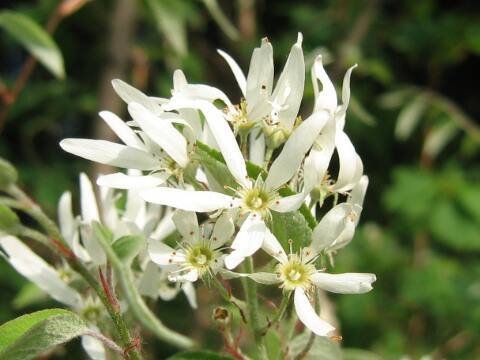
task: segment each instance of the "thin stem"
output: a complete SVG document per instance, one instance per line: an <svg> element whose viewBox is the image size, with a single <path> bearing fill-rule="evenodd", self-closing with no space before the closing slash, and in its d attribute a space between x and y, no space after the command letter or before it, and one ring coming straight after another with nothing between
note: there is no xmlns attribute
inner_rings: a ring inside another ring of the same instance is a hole
<svg viewBox="0 0 480 360"><path fill-rule="evenodd" d="M242 319L247 324L247 320L245 316L245 303L241 300L240 300L233 296L230 292L226 290L222 283L221 283L217 277L212 277L211 280L213 285L218 291L222 297L225 301L230 303L235 306L238 310Z"/></svg>
<svg viewBox="0 0 480 360"><path fill-rule="evenodd" d="M249 316L249 324L253 334L258 356L261 359L268 359L264 342L259 323L259 316L258 318L259 311L257 291L257 287L256 283L252 280L248 278L242 278L242 284L244 288ZM252 273L254 269L253 261L252 257L247 257L244 263L244 271L247 273Z"/></svg>
<svg viewBox="0 0 480 360"><path fill-rule="evenodd" d="M264 160L264 164L263 166L266 171L267 169L273 154L273 149L267 146Z"/></svg>
<svg viewBox="0 0 480 360"><path fill-rule="evenodd" d="M288 294L284 294L281 303L277 312L274 317L270 320L269 320L267 325L262 328L261 331L262 336L264 336L273 325L282 319L285 313L289 303L290 297L290 293Z"/></svg>
<svg viewBox="0 0 480 360"><path fill-rule="evenodd" d="M8 190L9 194L14 197L23 204L22 209L24 211L37 221L50 237L58 254L66 259L71 268L84 278L84 279L95 292L103 304L112 319L124 349L129 349L127 353L131 360L141 360L142 358L140 354L136 348L130 348L133 342L125 322L120 312L113 307L99 283L82 263L71 253L65 252L65 250L69 251L69 247L56 225L42 210L37 204L33 201L19 188L13 184Z"/></svg>
<svg viewBox="0 0 480 360"><path fill-rule="evenodd" d="M86 331L84 335L89 336L95 338L99 340L106 346L113 351L118 354L123 355L124 353L123 349L118 345L111 339L100 333L89 329L89 330Z"/></svg>

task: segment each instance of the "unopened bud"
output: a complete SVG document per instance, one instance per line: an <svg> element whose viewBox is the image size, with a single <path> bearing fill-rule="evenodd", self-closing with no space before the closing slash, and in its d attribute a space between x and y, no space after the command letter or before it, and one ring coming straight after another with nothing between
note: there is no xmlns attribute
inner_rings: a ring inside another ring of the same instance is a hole
<svg viewBox="0 0 480 360"><path fill-rule="evenodd" d="M16 169L7 161L1 158L0 159L0 189L5 189L10 185L16 182L18 177L18 175Z"/></svg>
<svg viewBox="0 0 480 360"><path fill-rule="evenodd" d="M7 233L7 234L16 235L20 232L22 227L19 219L15 212L14 212L8 207L4 205L0 204L0 231Z"/></svg>
<svg viewBox="0 0 480 360"><path fill-rule="evenodd" d="M213 311L213 320L217 322L220 325L225 326L229 324L231 320L230 312L225 308L223 307L216 307Z"/></svg>

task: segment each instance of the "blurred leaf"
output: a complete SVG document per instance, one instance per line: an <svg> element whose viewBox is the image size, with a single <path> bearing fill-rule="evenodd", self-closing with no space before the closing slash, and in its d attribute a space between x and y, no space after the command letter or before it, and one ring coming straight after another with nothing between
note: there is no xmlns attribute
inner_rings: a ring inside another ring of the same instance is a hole
<svg viewBox="0 0 480 360"><path fill-rule="evenodd" d="M29 306L36 304L45 300L49 299L49 296L33 283L29 282L22 286L16 295L13 301L13 305L15 309L22 309Z"/></svg>
<svg viewBox="0 0 480 360"><path fill-rule="evenodd" d="M376 122L374 116L366 110L366 108L360 103L356 97L352 96L351 95L349 106L349 110L363 122L368 125L372 125L376 124Z"/></svg>
<svg viewBox="0 0 480 360"><path fill-rule="evenodd" d="M271 360L279 360L281 359L282 351L282 346L279 335L274 331L268 331L264 338L266 350L267 350L268 359Z"/></svg>
<svg viewBox="0 0 480 360"><path fill-rule="evenodd" d="M128 265L130 265L134 258L137 256L145 242L144 236L134 235L128 235L119 238L113 242L112 247L114 252L115 252L119 259Z"/></svg>
<svg viewBox="0 0 480 360"><path fill-rule="evenodd" d="M458 197L460 203L463 207L470 215L474 217L476 222L480 224L480 188L472 185L474 184L469 184L469 185L462 187L459 192Z"/></svg>
<svg viewBox="0 0 480 360"><path fill-rule="evenodd" d="M232 40L239 40L239 33L238 31L229 19L224 13L220 7L217 0L202 0L213 18L224 33Z"/></svg>
<svg viewBox="0 0 480 360"><path fill-rule="evenodd" d="M306 360L342 360L342 355L341 350L339 345L324 337L319 337L317 336L314 341L313 345L308 353L303 359ZM290 352L296 356L296 355L300 354L305 347L310 337L310 332L305 332L300 335L296 336L289 344Z"/></svg>
<svg viewBox="0 0 480 360"><path fill-rule="evenodd" d="M417 125L422 116L427 108L427 102L424 96L418 95L407 105L402 109L398 117L395 130L395 135L397 139L402 140L406 140L411 134Z"/></svg>
<svg viewBox="0 0 480 360"><path fill-rule="evenodd" d="M61 309L48 309L25 315L10 321L0 326L0 358L3 360L26 360L35 358L40 354L57 345L70 341L70 340L83 334L87 329L85 323L75 314L69 311Z"/></svg>
<svg viewBox="0 0 480 360"><path fill-rule="evenodd" d="M178 55L182 56L186 55L187 51L186 20L179 11L179 5L184 1L178 0L174 1L170 0L147 0L148 5L154 18L159 32L162 33L167 42L169 43Z"/></svg>
<svg viewBox="0 0 480 360"><path fill-rule="evenodd" d="M382 360L382 357L372 352L360 349L355 349L351 348L353 349L344 349L342 350L343 356L343 360Z"/></svg>
<svg viewBox="0 0 480 360"><path fill-rule="evenodd" d="M480 242L479 238L480 230L480 223L474 221L468 218L457 209L452 202L446 201L436 202L436 203L432 210L430 221L430 227L433 234L439 241L453 249L461 251L480 251Z"/></svg>
<svg viewBox="0 0 480 360"><path fill-rule="evenodd" d="M209 351L192 351L190 352L184 352L178 353L168 358L167 360L232 360L233 358L226 356L220 355L216 353Z"/></svg>
<svg viewBox="0 0 480 360"><path fill-rule="evenodd" d="M56 44L49 34L42 29L38 24L28 17L20 13L11 11L2 11L0 14L0 26L19 42L51 72L55 76L59 78L65 78L65 73L63 59L61 52Z"/></svg>
<svg viewBox="0 0 480 360"><path fill-rule="evenodd" d="M459 129L455 123L450 121L435 128L429 132L426 138L424 143L422 152L426 155L432 159L435 159L437 156L453 137L458 133Z"/></svg>
<svg viewBox="0 0 480 360"><path fill-rule="evenodd" d="M398 108L398 107L402 106L411 95L413 90L410 88L403 88L401 89L388 92L381 95L378 102L381 107L388 109Z"/></svg>

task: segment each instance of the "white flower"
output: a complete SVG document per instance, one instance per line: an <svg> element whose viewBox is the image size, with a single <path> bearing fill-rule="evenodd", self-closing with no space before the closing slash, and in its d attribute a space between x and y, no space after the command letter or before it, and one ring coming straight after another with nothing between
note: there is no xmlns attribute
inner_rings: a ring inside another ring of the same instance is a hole
<svg viewBox="0 0 480 360"><path fill-rule="evenodd" d="M226 258L226 267L235 268L244 258L253 254L260 248L266 231L265 220L269 220L271 210L281 212L293 211L299 208L308 193L304 192L282 198L278 193L278 189L287 184L299 168L305 156L328 119L325 112L316 112L298 126L286 142L282 151L271 166L264 182L260 177L254 183L248 178L245 161L236 142L234 134L218 109L207 101L182 99L177 98L172 100L168 107L176 109L187 108L198 109L203 112L207 123L210 127L230 171L239 185L240 189L233 189L236 195L230 196L212 191L189 191L164 187L145 189L140 192L141 196L147 201L189 211L203 212L239 208L243 214L249 214L232 244L233 253Z"/></svg>
<svg viewBox="0 0 480 360"><path fill-rule="evenodd" d="M328 336L335 328L317 315L309 300L308 295L316 288L336 293L347 294L360 294L368 292L372 289L372 284L376 279L375 274L359 273L329 274L315 268L313 262L318 255L310 249L303 249L301 255L295 254L287 255L274 235L268 232L263 245L263 249L278 261L275 273L259 273L245 274L222 271L227 278L246 277L263 284L278 284L286 291L294 291L294 306L299 319L306 327L319 336Z"/></svg>
<svg viewBox="0 0 480 360"><path fill-rule="evenodd" d="M336 91L322 64L322 57L318 55L312 68L312 78L314 86L315 102L314 111L325 111L330 115L330 119L322 132L315 142L304 165L305 188L311 188L318 187L319 194L317 199L322 203L325 195L336 193L344 193L352 189L359 180L363 173L363 164L348 136L344 133L345 117L350 98L350 77L355 65L348 69L344 77L342 95L342 105L338 106ZM327 174L328 165L335 149L337 150L339 161L339 172L335 182L331 181ZM322 85L322 92L318 88L318 80Z"/></svg>
<svg viewBox="0 0 480 360"><path fill-rule="evenodd" d="M210 234L207 234L208 229L199 226L196 214L192 212L178 210L172 218L182 238L179 249L174 249L160 241L150 241L148 249L152 261L163 267L167 267L169 271L169 280L176 282L193 282L207 274L215 275L223 265L223 257L219 249L230 239L234 232L234 226L230 216L227 212L218 218Z"/></svg>

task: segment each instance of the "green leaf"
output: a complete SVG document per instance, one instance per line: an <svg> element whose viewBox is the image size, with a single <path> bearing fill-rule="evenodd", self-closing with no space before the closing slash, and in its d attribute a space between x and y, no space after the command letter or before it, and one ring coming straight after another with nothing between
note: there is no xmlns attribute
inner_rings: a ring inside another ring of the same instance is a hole
<svg viewBox="0 0 480 360"><path fill-rule="evenodd" d="M97 237L97 238L102 239L108 243L111 244L113 241L113 234L109 229L99 222L95 221L92 222L92 227L94 232Z"/></svg>
<svg viewBox="0 0 480 360"><path fill-rule="evenodd" d="M134 258L137 256L145 242L144 237L139 235L128 235L119 238L113 242L112 247L119 259L128 265L130 265Z"/></svg>
<svg viewBox="0 0 480 360"><path fill-rule="evenodd" d="M289 252L290 247L289 242L290 238L292 241L292 250L297 253L301 248L309 245L311 238L312 231L308 225L304 217L298 212L279 213L272 211L272 231L279 241L284 249Z"/></svg>
<svg viewBox="0 0 480 360"><path fill-rule="evenodd" d="M399 114L398 119L396 124L395 133L396 138L400 140L405 140L411 135L427 108L428 103L423 95L417 95L408 105L403 108Z"/></svg>
<svg viewBox="0 0 480 360"><path fill-rule="evenodd" d="M40 302L51 299L48 295L34 284L29 282L23 286L16 295L13 301L13 307L16 309L22 309L29 306L40 303Z"/></svg>
<svg viewBox="0 0 480 360"><path fill-rule="evenodd" d="M49 34L42 29L38 24L28 17L19 13L11 11L4 11L0 13L0 26L20 43L49 70L52 74L58 78L64 78L65 74L63 58L59 48Z"/></svg>
<svg viewBox="0 0 480 360"><path fill-rule="evenodd" d="M268 331L264 338L266 350L267 350L268 359L271 360L279 360L281 359L282 351L282 346L279 335L274 331Z"/></svg>
<svg viewBox="0 0 480 360"><path fill-rule="evenodd" d="M8 207L0 203L0 230L9 234L15 235L18 234L21 229L21 225L20 220L16 214Z"/></svg>
<svg viewBox="0 0 480 360"><path fill-rule="evenodd" d="M168 358L168 360L232 360L233 358L226 356L220 355L214 352L208 351L193 351L191 352L184 352L178 353Z"/></svg>
<svg viewBox="0 0 480 360"><path fill-rule="evenodd" d="M382 357L372 352L360 349L355 349L351 348L353 349L343 349L343 360L382 360Z"/></svg>
<svg viewBox="0 0 480 360"><path fill-rule="evenodd" d="M342 360L342 355L340 347L337 343L335 343L324 337L319 337L317 336L310 350L307 355L302 359L307 360ZM310 332L304 332L304 333L294 338L290 343L290 348L291 354L296 356L300 354L305 348L309 340L310 336Z"/></svg>
<svg viewBox="0 0 480 360"><path fill-rule="evenodd" d="M26 360L34 358L38 355L55 346L66 342L85 333L88 329L82 319L77 315L72 312L61 309L48 309L25 315L10 321L0 326L0 358L3 360Z"/></svg>

